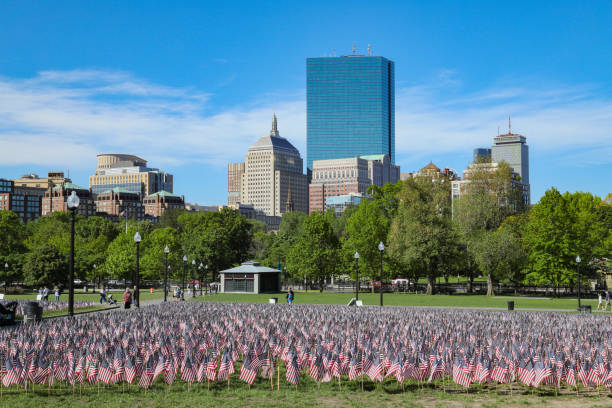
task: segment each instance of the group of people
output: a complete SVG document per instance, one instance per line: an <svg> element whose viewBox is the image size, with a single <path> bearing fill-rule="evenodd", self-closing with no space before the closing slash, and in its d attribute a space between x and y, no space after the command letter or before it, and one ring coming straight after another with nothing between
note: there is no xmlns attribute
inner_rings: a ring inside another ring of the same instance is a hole
<svg viewBox="0 0 612 408"><path fill-rule="evenodd" d="M598 297L598 305L597 310L599 310L603 307L602 311L606 311L609 306L611 311L612 311L612 306L610 302L610 291L609 289L605 291L607 292L599 292ZM603 300L605 297L605 305L603 304Z"/></svg>
<svg viewBox="0 0 612 408"><path fill-rule="evenodd" d="M44 286L45 287L40 287L38 291L38 295L40 296L40 300L44 300L46 301L50 300L48 299L50 291L48 287ZM53 289L54 291L55 301L59 301L59 299L61 294L61 290L56 284Z"/></svg>

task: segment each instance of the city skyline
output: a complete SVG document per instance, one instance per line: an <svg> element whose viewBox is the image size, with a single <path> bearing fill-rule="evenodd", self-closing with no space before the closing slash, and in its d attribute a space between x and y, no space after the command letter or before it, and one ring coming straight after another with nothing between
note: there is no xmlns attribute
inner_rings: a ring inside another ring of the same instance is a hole
<svg viewBox="0 0 612 408"><path fill-rule="evenodd" d="M607 71L612 53L604 40L612 34L609 5L579 5L559 1L554 8L529 4L460 6L454 3L396 4L385 8L347 3L324 6L242 4L239 15L235 5L183 6L178 7L123 5L108 15L103 5L72 3L60 6L0 4L0 43L5 51L0 59L0 177L15 178L27 173L68 172L76 185L87 185L87 177L95 171L95 155L112 152L136 155L174 175L174 190L193 204L225 204L227 197L227 162L236 162L267 128L274 111L283 125L283 135L306 157L306 58L350 54L353 43L363 55L371 43L373 55L384 56L395 62L396 96L396 161L403 171L415 171L430 162L461 172L471 160L473 148L488 146L498 133L505 133L508 114L513 115L512 130L525 136L529 144L532 204L538 201L546 189L554 186L563 191L589 191L603 197L612 190L611 83ZM60 18L64 21L62 30L53 25ZM308 25L316 15L317 27ZM201 182L202 173L211 175ZM291 25L283 20L291 15Z"/></svg>

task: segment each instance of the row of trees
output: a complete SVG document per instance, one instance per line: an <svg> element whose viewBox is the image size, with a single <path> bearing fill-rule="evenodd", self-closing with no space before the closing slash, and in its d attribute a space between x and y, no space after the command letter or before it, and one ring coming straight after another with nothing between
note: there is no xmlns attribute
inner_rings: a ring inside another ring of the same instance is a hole
<svg viewBox="0 0 612 408"><path fill-rule="evenodd" d="M230 209L206 213L192 213L176 210L167 211L157 223L130 221L126 234L123 223L115 223L100 217L76 218L76 237L75 276L81 280L112 279L131 279L135 270L136 252L133 236L137 231L142 235L140 269L144 280L162 280L164 269L164 247L169 247L170 278L180 279L183 271L183 255L188 257L188 276L203 276L199 264L208 266L207 271L214 273L251 258L272 267L283 266L287 277L320 284L332 276L354 276L355 266L354 253L359 252L360 276L379 281L380 263L379 241L385 242L384 263L384 279L404 277L414 280L427 278L429 294L434 292L436 279L458 275L467 276L469 292L474 278L480 275L487 277L489 294L493 295L494 282L504 282L513 284L576 285L576 255L582 256L584 273L602 266L599 261L612 257L612 205L589 193L561 193L553 188L547 191L538 204L529 209L524 206L520 191L513 187L512 171L508 165L501 163L494 172L476 168L464 194L452 206L450 182L444 178L421 177L380 187L371 187L369 193L372 198L346 210L340 218L330 211L308 215L298 212L285 213L278 234L268 233L262 223L250 220ZM69 213L56 213L25 225L11 211L0 211L0 282L23 282L28 285L65 283L69 246Z"/></svg>
<svg viewBox="0 0 612 408"><path fill-rule="evenodd" d="M136 266L136 245L133 238L136 232L141 233L140 256L140 277L145 280L158 280L164 276L165 248L169 249L168 260L170 278L181 279L183 271L183 255L188 257L188 277L194 276L192 261L196 261L196 265L206 265L211 273L227 268L247 258L255 225L237 212L229 209L225 209L217 213L190 213L182 211L169 211L158 223L130 221L126 232L124 224L99 217L77 217L75 227L75 278L87 281L107 279L132 279ZM0 282L4 281L7 285L15 281L34 286L66 283L70 238L70 214L59 212L24 225L15 214L9 211L0 211ZM203 271L199 270L196 276L200 277Z"/></svg>

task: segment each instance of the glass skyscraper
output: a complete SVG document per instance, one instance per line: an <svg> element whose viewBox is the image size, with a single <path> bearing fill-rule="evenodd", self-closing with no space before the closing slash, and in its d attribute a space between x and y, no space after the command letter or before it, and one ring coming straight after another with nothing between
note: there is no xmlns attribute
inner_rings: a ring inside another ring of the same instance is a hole
<svg viewBox="0 0 612 408"><path fill-rule="evenodd" d="M394 62L379 56L348 55L350 56L311 58L307 58L307 167L310 174L314 160L345 158L365 155L386 154L390 156L392 163L395 163L395 107Z"/></svg>

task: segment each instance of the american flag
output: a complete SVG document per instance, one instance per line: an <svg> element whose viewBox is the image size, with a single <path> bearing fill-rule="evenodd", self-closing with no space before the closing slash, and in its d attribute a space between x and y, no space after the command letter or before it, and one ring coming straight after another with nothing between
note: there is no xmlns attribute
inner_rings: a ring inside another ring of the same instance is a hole
<svg viewBox="0 0 612 408"><path fill-rule="evenodd" d="M251 385L253 384L257 375L257 371L253 370L251 366L251 359L248 353L243 362L241 367L239 379Z"/></svg>

